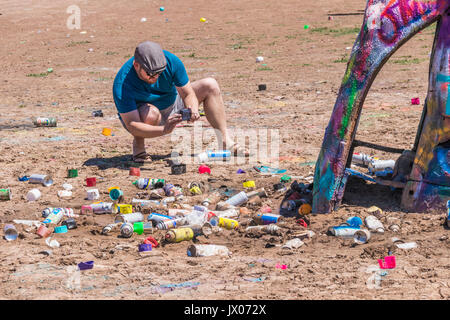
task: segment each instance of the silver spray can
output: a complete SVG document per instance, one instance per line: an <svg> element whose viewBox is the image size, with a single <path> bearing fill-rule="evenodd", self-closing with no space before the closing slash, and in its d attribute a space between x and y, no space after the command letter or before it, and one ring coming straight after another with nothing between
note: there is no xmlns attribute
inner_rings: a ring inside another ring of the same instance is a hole
<svg viewBox="0 0 450 320"><path fill-rule="evenodd" d="M140 222L144 221L144 217L142 213L140 212L133 212L135 213L124 214L120 214L115 217L115 223L121 222L126 223L130 223L132 224L136 222Z"/></svg>
<svg viewBox="0 0 450 320"><path fill-rule="evenodd" d="M132 236L133 232L133 226L132 224L127 222L127 223L122 224L120 230L122 237L126 238L130 238Z"/></svg>
<svg viewBox="0 0 450 320"><path fill-rule="evenodd" d="M29 183L36 184L41 184L47 187L51 186L53 184L53 180L49 175L33 174L29 177Z"/></svg>

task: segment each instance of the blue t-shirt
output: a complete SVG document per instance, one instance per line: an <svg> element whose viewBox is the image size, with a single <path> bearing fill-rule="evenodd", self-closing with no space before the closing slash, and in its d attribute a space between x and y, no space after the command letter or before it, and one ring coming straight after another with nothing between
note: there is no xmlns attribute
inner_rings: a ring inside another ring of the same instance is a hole
<svg viewBox="0 0 450 320"><path fill-rule="evenodd" d="M137 104L147 102L155 106L160 110L162 110L172 105L175 101L177 94L176 87L181 87L187 84L189 80L185 67L179 58L170 52L163 50L167 61L166 69L160 74L155 84L148 84L139 78L133 65L134 57L130 58L121 68L116 75L113 86L113 96L116 107L119 113L126 113L137 109Z"/></svg>

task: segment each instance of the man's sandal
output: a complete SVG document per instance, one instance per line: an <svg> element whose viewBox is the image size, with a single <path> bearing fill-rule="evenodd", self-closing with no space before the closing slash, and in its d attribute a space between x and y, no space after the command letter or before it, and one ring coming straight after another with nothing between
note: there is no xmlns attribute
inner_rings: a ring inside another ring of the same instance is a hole
<svg viewBox="0 0 450 320"><path fill-rule="evenodd" d="M142 163L146 162L151 161L151 159L149 155L144 151L136 155L133 155L132 160L137 163Z"/></svg>

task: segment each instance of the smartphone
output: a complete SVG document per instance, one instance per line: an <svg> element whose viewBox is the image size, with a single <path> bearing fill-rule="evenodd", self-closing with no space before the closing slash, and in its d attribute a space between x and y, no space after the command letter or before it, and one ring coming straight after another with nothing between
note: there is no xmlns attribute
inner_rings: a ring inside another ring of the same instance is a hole
<svg viewBox="0 0 450 320"><path fill-rule="evenodd" d="M189 121L191 118L191 109L187 108L185 108L179 111L179 112L182 116L182 120L185 121Z"/></svg>

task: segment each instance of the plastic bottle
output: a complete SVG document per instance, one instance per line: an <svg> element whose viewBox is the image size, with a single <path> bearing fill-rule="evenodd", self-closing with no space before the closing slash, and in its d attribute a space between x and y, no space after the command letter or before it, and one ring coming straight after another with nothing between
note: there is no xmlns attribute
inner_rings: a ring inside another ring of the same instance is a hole
<svg viewBox="0 0 450 320"><path fill-rule="evenodd" d="M187 250L187 255L190 257L202 257L218 255L223 256L227 256L231 255L231 253L227 247L221 245L207 244L200 245L202 244L198 245L190 245Z"/></svg>
<svg viewBox="0 0 450 320"><path fill-rule="evenodd" d="M141 178L133 182L133 185L135 185L140 189L149 189L162 188L165 184L165 180L163 179L153 179L145 178Z"/></svg>
<svg viewBox="0 0 450 320"><path fill-rule="evenodd" d="M64 216L64 211L59 208L55 208L45 219L43 222L45 224L59 224L59 223L62 219Z"/></svg>
<svg viewBox="0 0 450 320"><path fill-rule="evenodd" d="M70 208L60 208L46 207L42 212L42 217L45 218L52 212L55 210L62 210L65 217L74 218L79 217L79 215L74 213L74 209Z"/></svg>
<svg viewBox="0 0 450 320"><path fill-rule="evenodd" d="M225 210L219 211L211 211L209 212L219 217L228 218L235 218L239 216L240 212L238 209L233 207Z"/></svg>
<svg viewBox="0 0 450 320"><path fill-rule="evenodd" d="M135 205L139 205L142 207L156 207L161 205L161 202L156 200L138 199L132 199L131 203Z"/></svg>
<svg viewBox="0 0 450 320"><path fill-rule="evenodd" d="M33 118L33 124L37 127L56 127L57 125L57 119L52 117L46 118L48 117L37 117Z"/></svg>
<svg viewBox="0 0 450 320"><path fill-rule="evenodd" d="M198 154L198 160L201 162L205 162L213 160L229 160L231 157L231 152L228 150L220 150L218 151L208 151Z"/></svg>
<svg viewBox="0 0 450 320"><path fill-rule="evenodd" d="M364 221L369 230L373 232L384 233L384 227L382 223L376 217L372 215L370 215L366 217Z"/></svg>
<svg viewBox="0 0 450 320"><path fill-rule="evenodd" d="M204 211L193 210L190 214L187 215L180 219L184 225L192 225L201 224L201 225L208 221L208 212Z"/></svg>

